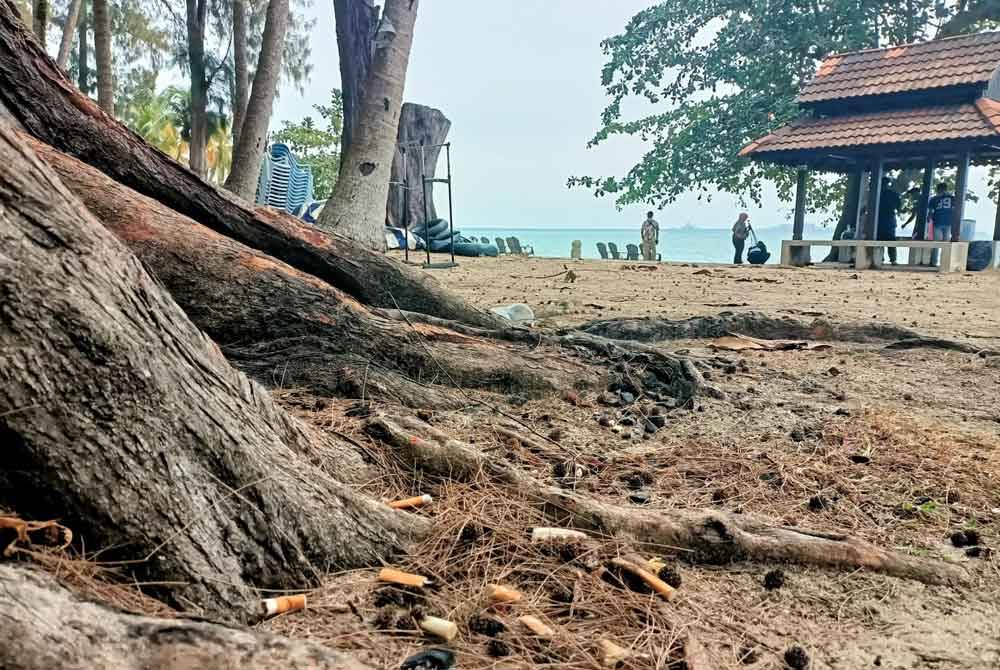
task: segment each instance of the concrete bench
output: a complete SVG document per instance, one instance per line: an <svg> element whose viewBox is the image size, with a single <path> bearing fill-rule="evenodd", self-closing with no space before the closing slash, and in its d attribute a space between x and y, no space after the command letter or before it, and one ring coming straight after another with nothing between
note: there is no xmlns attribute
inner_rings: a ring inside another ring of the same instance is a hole
<svg viewBox="0 0 1000 670"><path fill-rule="evenodd" d="M855 250L855 268L861 270L881 266L882 250L887 247L902 248L920 251L923 259L923 252L940 251L940 262L936 269L940 272L965 272L968 258L968 242L932 241L924 241L908 239L891 240L782 240L781 264L786 265L806 265L809 261L809 250L814 246L841 248L851 248ZM911 261L910 266L921 267Z"/></svg>

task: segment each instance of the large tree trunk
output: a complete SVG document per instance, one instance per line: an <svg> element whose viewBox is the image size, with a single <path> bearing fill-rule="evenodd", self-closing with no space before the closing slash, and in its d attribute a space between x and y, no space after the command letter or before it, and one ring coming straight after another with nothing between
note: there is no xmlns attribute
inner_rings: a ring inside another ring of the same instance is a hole
<svg viewBox="0 0 1000 670"><path fill-rule="evenodd" d="M360 114L361 104L372 61L374 33L378 22L378 10L375 6L373 0L334 0L334 7L340 69L343 106L343 126L341 138L341 165L344 166L344 160L352 143Z"/></svg>
<svg viewBox="0 0 1000 670"><path fill-rule="evenodd" d="M241 126L238 142L235 146L231 171L226 183L227 188L248 201L253 201L257 184L275 97L280 80L282 57L289 18L289 0L269 0L260 52L249 101Z"/></svg>
<svg viewBox="0 0 1000 670"><path fill-rule="evenodd" d="M74 38L76 32L82 0L70 0L65 21L57 59L57 65L63 70L67 69Z"/></svg>
<svg viewBox="0 0 1000 670"><path fill-rule="evenodd" d="M108 0L93 0L94 40L97 66L98 102L101 108L111 116L115 116L114 101L114 89L112 63L111 30L111 21Z"/></svg>
<svg viewBox="0 0 1000 670"><path fill-rule="evenodd" d="M330 283L363 302L373 306L404 309L490 328L499 327L503 323L499 317L475 308L420 271L362 247L339 235L328 235L285 214L254 207L213 186L151 146L126 127L103 114L96 105L69 85L55 66L27 36L11 0L0 0L0 99L15 118L35 137L93 166L118 181L215 230Z"/></svg>
<svg viewBox="0 0 1000 670"><path fill-rule="evenodd" d="M87 4L81 3L80 16L78 20L78 62L77 87L86 95L89 91L89 58L88 35Z"/></svg>
<svg viewBox="0 0 1000 670"><path fill-rule="evenodd" d="M320 576L334 570L377 563L405 545L424 523L357 494L327 473L356 463L356 451L313 432L281 410L266 391L230 367L217 347L194 326L166 292L114 236L103 228L8 128L0 129L0 164L19 167L0 171L0 350L6 353L0 372L0 441L4 446L4 467L0 474L0 504L36 518L61 517L90 548L107 548L105 559L122 559L142 578L164 583L164 595L176 604L230 620L250 619L258 588L293 589L316 584Z"/></svg>
<svg viewBox="0 0 1000 670"><path fill-rule="evenodd" d="M424 194L421 168L428 177L434 177L441 148L446 139L451 123L440 110L411 103L402 105L397 142L405 151L397 149L393 159L386 220L387 225L398 227L410 227L425 220L433 220L437 218L433 195L433 185L428 183L426 215L424 205ZM423 150L423 161L421 161L421 146L429 147Z"/></svg>
<svg viewBox="0 0 1000 670"><path fill-rule="evenodd" d="M33 30L38 41L44 50L47 43L47 30L50 12L51 11L50 0L33 0L32 9Z"/></svg>
<svg viewBox="0 0 1000 670"><path fill-rule="evenodd" d="M232 0L233 22L234 80L235 78L233 109L232 135L234 147L239 143L239 137L248 104L249 92L248 45L247 10L246 0Z"/></svg>
<svg viewBox="0 0 1000 670"><path fill-rule="evenodd" d="M199 328L220 344L231 362L265 384L308 389L316 394L381 399L416 407L457 407L469 401L450 385L529 395L554 392L577 383L600 384L599 374L580 362L562 359L553 349L537 348L530 352L501 341L459 333L440 327L414 326L373 313L342 292L284 264L218 234L173 211L118 184L95 169L34 140L27 140L70 190L141 259Z"/></svg>
<svg viewBox="0 0 1000 670"><path fill-rule="evenodd" d="M330 670L365 670L367 666L341 652L334 651L309 642L299 642L262 632L185 619L160 619L130 614L77 596L56 582L52 576L38 570L14 565L0 565L0 607L4 642L0 647L0 667L22 670L90 670L94 668L113 668L120 670L189 670L194 668L217 669L303 667Z"/></svg>
<svg viewBox="0 0 1000 670"><path fill-rule="evenodd" d="M190 80L190 120L189 167L203 179L207 172L206 151L208 135L207 128L207 108L208 84L206 76L205 49L204 45L207 15L208 0L187 0L186 22L188 43L188 60Z"/></svg>
<svg viewBox="0 0 1000 670"><path fill-rule="evenodd" d="M322 228L340 233L373 250L384 250L385 205L387 198L405 80L419 0L387 0L375 39L375 54L366 84L354 137L344 157L337 184L317 223Z"/></svg>

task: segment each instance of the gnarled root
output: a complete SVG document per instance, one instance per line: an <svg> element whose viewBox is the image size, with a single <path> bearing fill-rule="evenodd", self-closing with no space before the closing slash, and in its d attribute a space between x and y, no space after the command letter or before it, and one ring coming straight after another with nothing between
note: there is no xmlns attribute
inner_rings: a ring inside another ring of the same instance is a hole
<svg viewBox="0 0 1000 670"><path fill-rule="evenodd" d="M736 560L780 561L837 568L861 568L932 584L960 584L968 577L962 568L941 562L914 557L883 549L854 537L778 526L754 515L736 515L713 510L669 511L647 511L607 504L586 496L543 483L522 470L493 458L413 417L394 418L381 416L368 421L368 430L373 435L396 448L396 453L411 465L433 475L461 480L470 480L483 473L525 495L534 496L545 502L547 513L561 522L595 532L605 533L659 549L669 547L686 552L693 562L720 564Z"/></svg>

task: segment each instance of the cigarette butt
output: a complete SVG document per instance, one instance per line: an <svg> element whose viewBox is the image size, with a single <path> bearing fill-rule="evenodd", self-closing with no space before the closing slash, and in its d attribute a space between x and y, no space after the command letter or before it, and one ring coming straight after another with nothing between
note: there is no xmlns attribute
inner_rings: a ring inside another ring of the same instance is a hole
<svg viewBox="0 0 1000 670"><path fill-rule="evenodd" d="M653 574L657 574L667 564L661 558L655 557L647 560L646 562L650 570Z"/></svg>
<svg viewBox="0 0 1000 670"><path fill-rule="evenodd" d="M521 592L505 586L494 584L487 584L487 592L490 600L496 603L514 603L520 601L522 597Z"/></svg>
<svg viewBox="0 0 1000 670"><path fill-rule="evenodd" d="M270 617L280 614L298 611L305 609L306 605L306 594L295 595L264 599L262 604L265 616Z"/></svg>
<svg viewBox="0 0 1000 670"><path fill-rule="evenodd" d="M672 600L676 592L674 588L667 584L658 577L647 570L629 561L619 558L615 558L610 562L614 565L622 569L630 572L641 579L656 592L667 600Z"/></svg>
<svg viewBox="0 0 1000 670"><path fill-rule="evenodd" d="M432 495L427 494L422 495L400 500L389 502L388 504L391 508L400 510L416 508L431 504L433 501Z"/></svg>
<svg viewBox="0 0 1000 670"><path fill-rule="evenodd" d="M632 655L630 651L607 639L602 639L598 642L602 655L602 664L606 667L615 667L622 661L627 659Z"/></svg>
<svg viewBox="0 0 1000 670"><path fill-rule="evenodd" d="M518 617L518 621L520 622L537 636L544 639L552 639L555 635L555 631L536 617L528 615Z"/></svg>
<svg viewBox="0 0 1000 670"><path fill-rule="evenodd" d="M437 636L449 642L453 640L458 634L458 629L456 624L450 621L436 617L426 616L419 623L420 628L427 633Z"/></svg>
<svg viewBox="0 0 1000 670"><path fill-rule="evenodd" d="M394 583L406 586L417 587L422 587L428 584L430 580L423 576L402 571L390 568L382 568L378 575L378 579L382 581Z"/></svg>
<svg viewBox="0 0 1000 670"><path fill-rule="evenodd" d="M541 527L534 527L532 531L531 539L533 543L537 543L552 540L559 540L570 541L587 539L587 535L580 531L570 529Z"/></svg>

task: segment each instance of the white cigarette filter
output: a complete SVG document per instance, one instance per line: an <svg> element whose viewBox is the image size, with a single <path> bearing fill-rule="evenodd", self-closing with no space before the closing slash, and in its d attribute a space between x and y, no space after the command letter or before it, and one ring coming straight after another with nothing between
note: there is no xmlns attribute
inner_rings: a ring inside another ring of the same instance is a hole
<svg viewBox="0 0 1000 670"><path fill-rule="evenodd" d="M433 497L427 493L419 496L409 498L390 502L389 506L395 509L409 509L416 508L428 505L433 502Z"/></svg>
<svg viewBox="0 0 1000 670"><path fill-rule="evenodd" d="M458 634L458 628L456 624L450 621L436 617L426 616L419 623L420 628L427 633L441 638L449 642L453 640Z"/></svg>
<svg viewBox="0 0 1000 670"><path fill-rule="evenodd" d="M533 543L537 543L555 540L567 541L584 540L588 537L585 533L576 530L561 528L539 527L534 527L532 531L531 539Z"/></svg>
<svg viewBox="0 0 1000 670"><path fill-rule="evenodd" d="M630 651L607 639L600 639L599 644L602 654L602 662L605 667L614 667L632 655Z"/></svg>
<svg viewBox="0 0 1000 670"><path fill-rule="evenodd" d="M285 613L299 611L305 609L306 605L306 594L295 595L264 599L262 604L265 616L269 617Z"/></svg>

